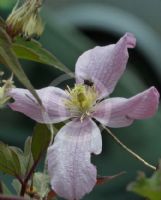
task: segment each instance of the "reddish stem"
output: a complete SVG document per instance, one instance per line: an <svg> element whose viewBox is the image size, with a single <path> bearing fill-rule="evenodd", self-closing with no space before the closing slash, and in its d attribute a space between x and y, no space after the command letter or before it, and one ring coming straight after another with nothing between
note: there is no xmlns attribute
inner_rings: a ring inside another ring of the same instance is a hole
<svg viewBox="0 0 161 200"><path fill-rule="evenodd" d="M8 196L0 195L0 200L25 200L25 198L16 196Z"/></svg>

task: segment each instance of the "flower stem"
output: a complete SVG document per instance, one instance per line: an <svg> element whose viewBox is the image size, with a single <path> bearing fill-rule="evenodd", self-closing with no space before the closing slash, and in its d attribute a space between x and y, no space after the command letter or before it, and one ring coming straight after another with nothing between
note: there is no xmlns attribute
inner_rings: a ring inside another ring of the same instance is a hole
<svg viewBox="0 0 161 200"><path fill-rule="evenodd" d="M129 153L135 158L141 162L146 166L154 170L156 170L156 167L152 165L147 162L137 154L130 149L117 138L108 128L103 125L102 126L114 140L125 150Z"/></svg>
<svg viewBox="0 0 161 200"><path fill-rule="evenodd" d="M17 196L7 196L0 194L0 200L25 200L25 198Z"/></svg>

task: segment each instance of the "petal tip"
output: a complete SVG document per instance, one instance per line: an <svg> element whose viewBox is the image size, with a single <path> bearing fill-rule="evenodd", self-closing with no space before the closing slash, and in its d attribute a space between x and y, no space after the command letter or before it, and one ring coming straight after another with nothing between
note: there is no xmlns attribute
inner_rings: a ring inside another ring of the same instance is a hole
<svg viewBox="0 0 161 200"><path fill-rule="evenodd" d="M127 44L127 47L130 48L134 48L136 45L136 39L134 35L134 34L127 32L123 37L125 40Z"/></svg>
<svg viewBox="0 0 161 200"><path fill-rule="evenodd" d="M157 89L153 86L149 89L151 93L151 94L155 99L155 100L157 107L158 107L160 95Z"/></svg>
<svg viewBox="0 0 161 200"><path fill-rule="evenodd" d="M149 112L147 112L147 116L146 118L152 117L156 112L158 108L159 104L159 101L160 95L157 89L153 86L149 88L147 94L148 101L150 102L148 109Z"/></svg>
<svg viewBox="0 0 161 200"><path fill-rule="evenodd" d="M150 89L150 90L155 96L159 98L160 96L160 95L157 89L155 88L157 87L152 86Z"/></svg>

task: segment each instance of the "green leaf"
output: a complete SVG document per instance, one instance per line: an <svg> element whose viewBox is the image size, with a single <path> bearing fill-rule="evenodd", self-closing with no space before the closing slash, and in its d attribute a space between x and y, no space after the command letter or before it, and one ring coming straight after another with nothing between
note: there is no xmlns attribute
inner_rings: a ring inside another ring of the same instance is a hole
<svg viewBox="0 0 161 200"><path fill-rule="evenodd" d="M5 28L5 20L4 22L3 18L0 17L0 27Z"/></svg>
<svg viewBox="0 0 161 200"><path fill-rule="evenodd" d="M24 149L24 153L21 149L14 146L9 146L1 142L0 143L0 170L3 172L19 178L24 178L28 173L32 167L34 163L32 154L31 149L31 144L32 138L30 137L28 137L25 142Z"/></svg>
<svg viewBox="0 0 161 200"><path fill-rule="evenodd" d="M21 177L24 177L28 172L31 168L33 164L33 161L31 149L31 139L32 138L28 137L25 142L24 151L24 152L20 149L16 147L13 147L13 146L9 148L17 155L21 168ZM28 146L28 147L25 146L29 145ZM25 149L28 148L27 150Z"/></svg>
<svg viewBox="0 0 161 200"><path fill-rule="evenodd" d="M16 179L13 179L12 184L12 185L15 190L17 195L19 195L21 190L21 186L20 182Z"/></svg>
<svg viewBox="0 0 161 200"><path fill-rule="evenodd" d="M35 162L39 160L43 154L47 149L51 139L51 133L47 126L44 124L37 124L34 129L34 131L32 139L31 149L33 156L33 158Z"/></svg>
<svg viewBox="0 0 161 200"><path fill-rule="evenodd" d="M41 199L45 198L49 192L50 190L50 185L49 176L40 172L36 172L38 173L34 173L33 182L33 186L35 187L36 191L40 198Z"/></svg>
<svg viewBox="0 0 161 200"><path fill-rule="evenodd" d="M13 146L9 148L13 150L12 151L17 155L20 165L21 169L21 176L24 176L26 170L25 166L26 167L25 165L23 151L20 149L14 146Z"/></svg>
<svg viewBox="0 0 161 200"><path fill-rule="evenodd" d="M26 155L30 154L31 150L32 137L28 136L30 137L27 137L27 138L24 145L24 154Z"/></svg>
<svg viewBox="0 0 161 200"><path fill-rule="evenodd" d="M149 199L150 200L161 200L161 171L160 169L153 173L153 175L149 178L147 178L143 172L141 172L139 173L136 181L129 184L127 188L128 191L131 191L141 196Z"/></svg>
<svg viewBox="0 0 161 200"><path fill-rule="evenodd" d="M33 40L28 41L23 38L18 37L16 41L13 43L12 48L13 50L16 54L18 58L29 60L45 64L52 66L66 73L71 73L71 71L63 64L53 55L48 51L42 47L40 43L32 39Z"/></svg>
<svg viewBox="0 0 161 200"><path fill-rule="evenodd" d="M41 101L38 96L32 85L28 79L25 73L17 59L15 54L11 47L12 45L12 43L10 39L5 30L0 27L0 63L4 64L7 67L12 71L19 80L26 88L30 90L30 91L40 104L41 104Z"/></svg>
<svg viewBox="0 0 161 200"><path fill-rule="evenodd" d="M6 0L2 1L2 0L0 2L0 8L5 9L7 9L14 5L15 2L16 4L16 0Z"/></svg>
<svg viewBox="0 0 161 200"><path fill-rule="evenodd" d="M24 173L28 173L31 168L33 165L34 164L33 157L31 150L31 148L32 138L30 137L28 137L25 142L24 149L24 161L26 164L25 163L26 168L25 166L26 172Z"/></svg>
<svg viewBox="0 0 161 200"><path fill-rule="evenodd" d="M0 143L0 170L4 173L17 177L20 173L21 175L21 168L18 156L17 155L9 146L1 142Z"/></svg>
<svg viewBox="0 0 161 200"><path fill-rule="evenodd" d="M6 195L11 195L12 193L11 192L6 185L2 182L0 183L1 185L2 193Z"/></svg>
<svg viewBox="0 0 161 200"><path fill-rule="evenodd" d="M17 175L21 176L21 163L20 165L21 161L20 159L19 161L19 156L18 155L12 148L8 147L10 150L12 156L12 160L14 168L15 171Z"/></svg>

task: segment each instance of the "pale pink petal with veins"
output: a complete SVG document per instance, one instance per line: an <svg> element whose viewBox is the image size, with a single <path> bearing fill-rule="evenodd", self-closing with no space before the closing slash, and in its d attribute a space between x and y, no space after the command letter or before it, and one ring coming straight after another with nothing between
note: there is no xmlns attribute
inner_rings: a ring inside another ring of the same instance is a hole
<svg viewBox="0 0 161 200"><path fill-rule="evenodd" d="M102 47L98 46L85 52L79 57L77 62L75 71L76 77L76 82L79 83L84 83L84 80L88 80L94 83L94 85L96 88L99 94L99 99L103 98L109 95L114 89L118 81L122 75L126 67L129 55L128 54L128 48L134 48L136 43L136 40L134 36L130 33L126 33L116 44L109 45Z"/></svg>
<svg viewBox="0 0 161 200"><path fill-rule="evenodd" d="M82 124L79 120L75 120L68 123L59 131L55 138L53 145L49 147L47 156L48 162L48 169L51 180L51 185L53 190L60 196L66 199L71 200L77 200L81 199L84 195L92 190L96 183L96 179L97 173L96 168L91 162L91 153L98 154L102 151L102 140L99 128L97 126L91 119L87 119L82 122Z"/></svg>
<svg viewBox="0 0 161 200"><path fill-rule="evenodd" d="M47 87L36 91L39 96L42 102L43 106L43 108L38 104L36 100L30 92L26 89L12 88L14 89L10 90L9 94L15 101L8 105L14 110L20 112L24 114L34 120L40 123L57 123L65 120L70 118L70 114L66 108L64 104L65 101L68 97L64 90L54 87Z"/></svg>
<svg viewBox="0 0 161 200"><path fill-rule="evenodd" d="M154 115L158 108L159 100L159 94L155 87L151 87L143 92L138 94L135 96L128 99L122 98L116 97L118 98L111 98L104 100L98 104L97 104L95 108L95 112L93 113L93 117L97 120L103 124L114 128L119 127L123 127L131 125L134 120L139 119L143 119L151 117Z"/></svg>

